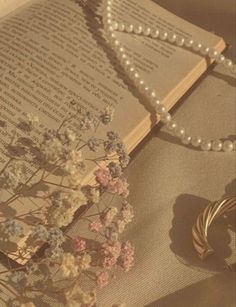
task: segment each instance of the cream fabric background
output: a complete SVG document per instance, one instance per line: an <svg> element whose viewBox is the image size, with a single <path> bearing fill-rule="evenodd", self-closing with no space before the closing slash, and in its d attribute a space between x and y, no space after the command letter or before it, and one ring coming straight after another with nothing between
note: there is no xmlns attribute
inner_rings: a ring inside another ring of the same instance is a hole
<svg viewBox="0 0 236 307"><path fill-rule="evenodd" d="M215 200L225 195L236 195L236 154L206 153L184 147L173 138L166 134L165 129L157 127L139 147L135 152L127 173L130 184L130 201L135 207L136 217L134 223L130 226L126 235L136 246L136 265L132 271L121 276L101 293L100 306L110 306L112 302L126 302L128 307L139 307L143 306L154 307L231 307L236 306L236 286L234 273L222 273L224 264L222 260L213 257L204 263L200 262L194 253L191 242L191 227L198 214L207 204L209 200ZM230 136L235 140L236 130L236 113L235 80L221 67L216 67L209 70L179 104L174 113L177 121L189 128L192 134L199 134L205 137L219 137ZM223 1L219 0L194 0L188 1L156 0L157 3L186 19L210 31L214 31L225 38L226 42L233 46L225 53L236 61L235 46L235 8L236 4L234 0ZM235 221L232 216L231 220L218 222L211 234L211 241L219 258L224 258L231 263L235 262ZM228 222L231 226L232 232L226 228Z"/></svg>

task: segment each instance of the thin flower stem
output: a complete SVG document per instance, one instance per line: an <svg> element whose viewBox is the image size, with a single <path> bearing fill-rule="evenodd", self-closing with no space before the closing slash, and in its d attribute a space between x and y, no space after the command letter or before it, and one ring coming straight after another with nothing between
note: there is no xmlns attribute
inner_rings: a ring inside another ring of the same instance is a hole
<svg viewBox="0 0 236 307"><path fill-rule="evenodd" d="M38 213L36 212L41 212L43 208L44 207L41 207L37 209L29 212L28 213L16 216L17 217L23 217L28 215Z"/></svg>
<svg viewBox="0 0 236 307"><path fill-rule="evenodd" d="M78 151L82 149L87 146L87 143L84 144L79 147L78 148L79 143L76 147L76 151L77 149Z"/></svg>
<svg viewBox="0 0 236 307"><path fill-rule="evenodd" d="M25 183L26 186L33 178L33 176L34 178L41 169L41 167L37 169L30 177Z"/></svg>
<svg viewBox="0 0 236 307"><path fill-rule="evenodd" d="M96 205L99 215L101 213L100 206L99 208L99 203L96 203Z"/></svg>
<svg viewBox="0 0 236 307"><path fill-rule="evenodd" d="M87 273L88 272L82 271L82 272L83 274L94 282L97 280L93 278Z"/></svg>
<svg viewBox="0 0 236 307"><path fill-rule="evenodd" d="M3 173L12 161L13 160L15 159L11 158L10 158L3 168L0 172L0 175L4 174Z"/></svg>
<svg viewBox="0 0 236 307"><path fill-rule="evenodd" d="M89 222L90 223L93 221L86 217L81 218Z"/></svg>
<svg viewBox="0 0 236 307"><path fill-rule="evenodd" d="M81 218L81 219L85 219L90 217L99 216L100 214L101 213L97 213L95 214L89 215Z"/></svg>
<svg viewBox="0 0 236 307"><path fill-rule="evenodd" d="M12 203L12 202L16 200L21 196L18 194L19 193L15 194L12 196L6 201L1 204L3 205L8 205Z"/></svg>
<svg viewBox="0 0 236 307"><path fill-rule="evenodd" d="M67 189L74 190L75 190L75 189L68 186L63 185L51 182L43 180L42 181L47 184L56 186Z"/></svg>

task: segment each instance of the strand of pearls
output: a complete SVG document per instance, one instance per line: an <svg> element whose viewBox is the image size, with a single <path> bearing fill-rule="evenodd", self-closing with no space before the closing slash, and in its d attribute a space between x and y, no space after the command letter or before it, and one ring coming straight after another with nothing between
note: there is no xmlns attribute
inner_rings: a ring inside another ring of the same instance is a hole
<svg viewBox="0 0 236 307"><path fill-rule="evenodd" d="M236 71L236 65L229 59L215 50L191 39L186 39L180 35L159 29L138 25L119 23L113 20L112 13L112 8L113 0L104 0L105 6L103 17L103 22L108 41L116 52L121 64L130 78L134 83L142 94L146 96L152 107L154 107L162 122L167 125L168 130L174 135L179 138L183 144L201 148L204 151L208 151L212 150L216 152L221 151L229 152L234 150L236 150L236 141L233 142L228 139L222 141L218 139L214 140L205 140L198 136L193 137L187 134L184 128L178 125L172 118L172 117L165 107L158 99L155 90L148 86L144 80L143 80L133 64L132 64L121 43L117 38L115 31L117 31L137 34L168 42L184 48L188 48L204 56L207 56L211 59L215 60L217 63L222 64L234 74Z"/></svg>

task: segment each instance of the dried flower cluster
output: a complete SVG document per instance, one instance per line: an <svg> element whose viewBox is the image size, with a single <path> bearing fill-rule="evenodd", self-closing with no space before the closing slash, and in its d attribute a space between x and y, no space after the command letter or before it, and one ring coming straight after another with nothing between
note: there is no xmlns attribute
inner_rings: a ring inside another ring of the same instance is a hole
<svg viewBox="0 0 236 307"><path fill-rule="evenodd" d="M97 300L97 289L105 287L114 277L118 267L127 273L134 264L134 249L129 241L122 242L119 237L134 217L133 208L127 201L128 191L128 183L124 177L123 172L129 161L129 157L119 136L116 132L107 130L103 138L97 138L97 131L100 126L106 126L113 120L113 110L109 107L97 116L78 110L68 116L57 129L49 130L43 127L37 116L29 114L19 124L11 141L5 148L8 161L0 172L0 190L2 197L0 201L0 251L10 255L15 255L26 264L19 267L10 267L0 273L6 282L0 284L9 293L9 297L5 302L11 306L40 306L46 296L69 307L83 306L87 307L95 305ZM74 236L70 236L64 228L73 222L75 214L80 222L86 223L87 233L78 233ZM23 201L28 198L41 205L27 213L20 214L14 207L18 201ZM82 180L86 173L86 169L95 169L94 174L95 180L93 184L83 184ZM38 126L45 131L40 141L34 135L38 130ZM16 244L18 238L25 238L26 243L23 247ZM27 257L27 252L35 253L39 247L41 248L31 260ZM3 215L7 208L11 210L10 216ZM13 242L16 246L14 251L7 248L8 244L12 247ZM109 202L99 202L105 195ZM115 207L112 202L114 198L118 200ZM88 213L93 209L93 214Z"/></svg>

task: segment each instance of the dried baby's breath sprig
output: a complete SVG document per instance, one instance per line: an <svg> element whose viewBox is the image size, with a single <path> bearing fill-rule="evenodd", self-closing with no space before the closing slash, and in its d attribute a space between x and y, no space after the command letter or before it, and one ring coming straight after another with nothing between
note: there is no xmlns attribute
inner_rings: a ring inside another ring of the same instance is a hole
<svg viewBox="0 0 236 307"><path fill-rule="evenodd" d="M97 115L82 110L74 106L74 114L69 114L58 127L53 129L43 128L41 141L34 135L43 126L36 115L27 114L18 125L18 129L6 150L9 160L0 172L0 188L5 196L0 202L0 208L11 208L11 217L0 219L0 248L4 244L4 253L9 254L17 254L25 263L27 251L42 247L42 251L21 267L10 267L0 273L5 280L0 286L11 292L12 297L6 302L13 306L33 306L37 297L37 304L43 304L43 298L48 295L58 303L62 303L66 306L95 306L97 299L97 289L105 287L113 278L118 268L124 271L130 270L134 263L134 249L131 243L120 240L120 236L134 217L133 209L126 199L128 195L128 184L124 176L124 169L128 163L129 157L123 144L117 132L108 130L105 136L97 138L97 130L101 124L106 126L112 121L114 114L114 108L107 107ZM78 219L86 223L88 231L70 236L64 230L72 222L76 213ZM20 215L14 208L17 201L23 205L25 199L32 200L36 203L40 201L40 207ZM92 185L82 183L87 168L95 167L94 176L96 182ZM13 252L12 247L17 237L25 239L27 243L25 247L18 246ZM99 201L105 196L112 199L107 203ZM114 197L118 200L115 205L111 204ZM25 229L30 229L30 235L26 236ZM7 244L12 248L7 251Z"/></svg>

